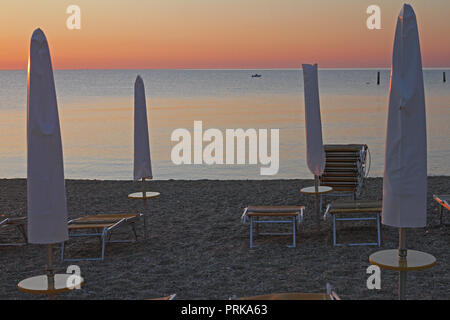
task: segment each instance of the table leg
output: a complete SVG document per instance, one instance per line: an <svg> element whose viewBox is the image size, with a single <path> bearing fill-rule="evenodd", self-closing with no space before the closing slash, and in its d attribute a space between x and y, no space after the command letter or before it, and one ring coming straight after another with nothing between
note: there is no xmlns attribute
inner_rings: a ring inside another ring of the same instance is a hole
<svg viewBox="0 0 450 320"><path fill-rule="evenodd" d="M144 231L144 239L147 239L147 224L146 220L147 214L147 201L144 197L143 201L144 211L143 217Z"/></svg>
<svg viewBox="0 0 450 320"><path fill-rule="evenodd" d="M399 282L398 295L398 299L400 300L404 300L405 298L405 290L406 284L407 272L405 271L399 271Z"/></svg>
<svg viewBox="0 0 450 320"><path fill-rule="evenodd" d="M319 202L319 195L317 194L315 194L315 203L316 221L316 227L317 231L320 231L320 219Z"/></svg>

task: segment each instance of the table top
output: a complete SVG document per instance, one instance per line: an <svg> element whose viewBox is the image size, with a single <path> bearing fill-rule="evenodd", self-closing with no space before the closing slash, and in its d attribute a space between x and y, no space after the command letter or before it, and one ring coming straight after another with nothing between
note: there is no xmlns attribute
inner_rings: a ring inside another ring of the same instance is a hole
<svg viewBox="0 0 450 320"><path fill-rule="evenodd" d="M413 250L407 250L407 256L405 261L400 261L398 254L398 249L387 250L379 251L369 256L369 260L371 264L379 266L380 268L392 270L397 271L411 271L424 270L433 267L436 263L436 258L430 254L419 251Z"/></svg>
<svg viewBox="0 0 450 320"><path fill-rule="evenodd" d="M67 292L76 288L78 285L81 286L84 284L84 280L81 276L77 276L72 274L54 274L55 284L53 289L48 289L48 282L47 275L42 275L28 278L23 280L18 283L18 289L23 292L35 294L47 294L52 295L58 293ZM73 278L69 279L72 275Z"/></svg>
<svg viewBox="0 0 450 320"><path fill-rule="evenodd" d="M329 193L333 191L333 188L328 186L319 186L318 188L318 192L316 192L316 190L315 186L311 186L313 187L306 187L301 189L300 192L304 194L322 194Z"/></svg>
<svg viewBox="0 0 450 320"><path fill-rule="evenodd" d="M148 199L158 197L160 196L160 193L158 192L145 192L145 196L143 190L142 192L138 192L130 194L128 196L129 199Z"/></svg>

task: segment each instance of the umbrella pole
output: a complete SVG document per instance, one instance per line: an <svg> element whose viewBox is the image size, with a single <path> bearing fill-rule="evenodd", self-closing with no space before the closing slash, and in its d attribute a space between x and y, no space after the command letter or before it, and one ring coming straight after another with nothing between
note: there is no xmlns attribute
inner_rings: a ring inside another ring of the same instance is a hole
<svg viewBox="0 0 450 320"><path fill-rule="evenodd" d="M146 222L147 206L146 199L145 182L145 178L142 178L142 193L143 197L144 215L143 217L144 221L144 238L147 238L147 226Z"/></svg>
<svg viewBox="0 0 450 320"><path fill-rule="evenodd" d="M55 288L54 277L53 263L51 262L53 261L52 256L52 244L47 244L47 261L46 272L48 284L48 288L49 290L53 290ZM49 294L49 299L52 300L55 298L53 293Z"/></svg>
<svg viewBox="0 0 450 320"><path fill-rule="evenodd" d="M315 177L315 184L315 202L316 220L316 225L317 231L320 231L320 221L319 202L319 178L316 174Z"/></svg>
<svg viewBox="0 0 450 320"><path fill-rule="evenodd" d="M399 254L400 266L402 263L406 263L407 252L406 245L406 231L404 228L400 228L399 231ZM398 299L400 300L404 300L405 296L405 292L407 273L406 271L399 271L399 280L398 295Z"/></svg>

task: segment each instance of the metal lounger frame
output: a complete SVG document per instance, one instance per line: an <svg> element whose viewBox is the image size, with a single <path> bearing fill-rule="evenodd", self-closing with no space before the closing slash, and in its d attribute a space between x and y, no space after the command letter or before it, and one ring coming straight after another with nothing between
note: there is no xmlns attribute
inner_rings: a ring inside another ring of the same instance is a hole
<svg viewBox="0 0 450 320"><path fill-rule="evenodd" d="M334 213L334 214L329 213L333 204L328 204L324 217L324 219L331 214L333 217L333 246L344 246L344 244L337 243L337 221L376 221L377 225L377 242L348 243L345 244L348 246L376 246L381 247L381 212L377 211L371 211L370 208L366 209L361 207L361 213L372 213L376 215L375 217L362 217L344 218L340 218L336 216L339 214ZM345 214L344 212L340 214Z"/></svg>
<svg viewBox="0 0 450 320"><path fill-rule="evenodd" d="M441 199L442 195L433 195L433 199L437 202L439 203L439 216L440 224L443 225L450 225L450 223L446 222L443 221L444 204L447 204L445 205L450 206L446 199Z"/></svg>
<svg viewBox="0 0 450 320"><path fill-rule="evenodd" d="M253 233L254 235L253 226L255 223L256 227L256 235L264 235L262 236L272 235L279 236L292 235L292 244L287 246L290 248L295 248L296 246L296 242L297 216L292 216L291 219L285 220L259 220L259 217L255 216L250 216L250 248L252 248L257 247L257 246L253 244ZM284 233L268 233L270 232L260 233L259 231L258 224L263 224L267 223L292 223L292 232ZM276 218L276 215L272 216Z"/></svg>
<svg viewBox="0 0 450 320"><path fill-rule="evenodd" d="M27 237L27 233L24 226L26 221L26 218L7 218L1 221L0 222L0 228L15 227L20 233L24 239L24 242L12 243L0 243L0 246L22 246L27 245L28 241ZM18 223L16 222L21 221Z"/></svg>
<svg viewBox="0 0 450 320"><path fill-rule="evenodd" d="M83 258L64 258L65 248L65 242L61 242L61 261L103 261L104 259L106 243L132 243L137 241L137 236L134 224L138 218L142 217L142 214L138 214L137 216L128 218L123 218L108 227L104 227L101 232L93 233L69 233L69 237L93 237L95 236L100 237L102 246L101 249L101 257ZM134 236L134 240L110 240L111 236L114 231L124 225L130 225L132 229ZM69 225L75 223L80 219L69 220Z"/></svg>

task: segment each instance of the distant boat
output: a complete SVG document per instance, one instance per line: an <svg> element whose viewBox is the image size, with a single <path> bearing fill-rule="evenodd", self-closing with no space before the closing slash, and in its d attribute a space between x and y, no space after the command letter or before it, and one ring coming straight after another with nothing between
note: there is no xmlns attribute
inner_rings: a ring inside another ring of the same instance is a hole
<svg viewBox="0 0 450 320"><path fill-rule="evenodd" d="M259 78L262 76L259 74L254 74L250 77L255 78Z"/></svg>

